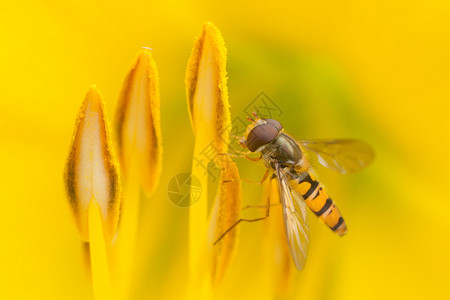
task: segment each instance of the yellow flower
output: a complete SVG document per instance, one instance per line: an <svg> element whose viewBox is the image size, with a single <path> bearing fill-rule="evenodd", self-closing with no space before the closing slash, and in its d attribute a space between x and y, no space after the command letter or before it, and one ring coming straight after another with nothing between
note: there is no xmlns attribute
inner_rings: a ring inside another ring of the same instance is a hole
<svg viewBox="0 0 450 300"><path fill-rule="evenodd" d="M293 282L294 292L287 299L444 299L449 297L450 267L448 233L450 226L448 193L445 188L450 164L449 147L450 80L448 47L450 35L450 1L414 1L407 5L398 1L263 1L249 5L234 1L84 1L24 1L2 1L0 13L2 24L2 72L0 172L0 230L3 242L0 247L1 266L0 299L93 299L92 287L85 271L80 238L66 195L61 173L66 160L76 115L89 83L98 82L105 99L105 112L112 118L123 79L136 50L147 43L152 46L159 71L165 160L160 184L150 199L142 199L136 249L132 299L182 299L186 289L188 274L188 211L174 207L167 198L167 184L174 175L191 169L193 142L186 103L183 79L194 36L207 15L220 27L228 47L227 71L232 118L241 114L260 91L266 92L284 112L279 119L288 131L298 138L354 137L369 141L377 150L378 160L366 173L343 176L318 168L318 174L345 216L352 231L343 239L334 236L314 216L310 215L311 243L306 267ZM271 242L264 227L275 222L277 207L272 207L270 218L260 223L239 225L239 247L222 284L230 299L274 300L274 295L266 290L278 279L261 265L276 262L262 253ZM258 181L264 169L236 158L241 178ZM261 204L261 187L242 182L243 204ZM249 209L240 214L253 217L264 215L261 210ZM210 200L218 193L209 185Z"/></svg>
<svg viewBox="0 0 450 300"><path fill-rule="evenodd" d="M151 49L143 48L139 54L131 70L125 79L119 101L116 116L116 130L120 160L123 172L124 182L124 193L122 209L123 210L116 250L117 256L117 266L115 273L117 278L118 294L123 298L128 298L131 291L136 242L136 238L138 230L140 205L140 193L141 187L147 197L152 195L159 182L162 159L162 148L160 118L160 104L158 71L151 55Z"/></svg>
<svg viewBox="0 0 450 300"><path fill-rule="evenodd" d="M194 158L192 168L192 175L200 180L202 192L197 203L190 207L190 220L189 225L191 290L189 296L193 298L204 297L209 297L211 280L216 282L222 277L231 258L234 248L236 237L236 232L229 235L215 248L211 245L217 237L237 220L239 215L241 196L239 175L236 167L230 159L222 155L228 151L229 133L231 126L229 108L226 69L226 48L222 37L218 29L212 23L204 23L200 35L195 41L187 67L186 78L186 87L188 106L195 135ZM208 193L208 177L207 166L212 164L219 168L221 173L219 188L211 217L210 239L206 239L208 223L207 199ZM207 151L210 155L206 156Z"/></svg>
<svg viewBox="0 0 450 300"><path fill-rule="evenodd" d="M94 85L89 91L79 113L75 129L75 133L67 162L65 174L66 190L81 236L85 241L89 241L93 286L95 297L99 299L112 299L112 294L110 274L107 252L112 238L115 234L119 218L120 196L120 185L118 169L111 146L108 120L104 111L102 97Z"/></svg>

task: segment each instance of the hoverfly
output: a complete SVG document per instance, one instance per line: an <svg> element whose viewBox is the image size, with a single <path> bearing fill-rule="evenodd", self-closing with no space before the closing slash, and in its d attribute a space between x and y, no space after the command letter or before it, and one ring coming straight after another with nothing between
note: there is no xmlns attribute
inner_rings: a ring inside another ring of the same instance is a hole
<svg viewBox="0 0 450 300"><path fill-rule="evenodd" d="M352 173L360 170L369 164L374 158L374 153L371 146L362 141L351 139L319 140L296 140L284 132L283 126L277 120L260 118L253 112L254 118L247 118L253 123L248 126L244 137L239 138L239 144L249 150L241 155L251 160L262 159L267 170L261 184L271 172L271 180L276 180L283 212L286 237L293 260L297 269L302 270L305 264L309 241L309 232L307 206L317 216L333 231L342 237L347 231L347 226L341 214L333 200L329 197L322 184L318 181L305 153L310 152L315 154L320 164L340 173ZM266 216L256 219L240 219L220 236L216 243L227 233L242 221L252 222L269 218L270 198L266 208ZM255 159L247 156L252 153L260 153L259 158Z"/></svg>

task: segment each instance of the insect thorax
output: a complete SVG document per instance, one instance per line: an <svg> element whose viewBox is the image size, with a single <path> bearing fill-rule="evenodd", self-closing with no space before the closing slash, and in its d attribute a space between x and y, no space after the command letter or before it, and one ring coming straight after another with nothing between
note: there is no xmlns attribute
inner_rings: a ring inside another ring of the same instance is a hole
<svg viewBox="0 0 450 300"><path fill-rule="evenodd" d="M264 162L267 168L275 169L275 165L278 164L283 167L293 166L302 159L303 155L301 149L293 139L288 135L282 132L281 132L274 141L260 148L261 154L262 152Z"/></svg>

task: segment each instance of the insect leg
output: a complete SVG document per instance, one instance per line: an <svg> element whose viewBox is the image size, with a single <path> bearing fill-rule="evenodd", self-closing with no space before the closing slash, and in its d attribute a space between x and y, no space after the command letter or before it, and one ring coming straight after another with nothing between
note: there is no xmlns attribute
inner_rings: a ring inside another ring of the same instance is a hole
<svg viewBox="0 0 450 300"><path fill-rule="evenodd" d="M250 155L253 153L249 151L242 151L235 149L231 149L232 151L239 155L239 154L242 155Z"/></svg>
<svg viewBox="0 0 450 300"><path fill-rule="evenodd" d="M222 234L213 244L214 245L215 245L228 233L232 230L241 222L255 222L263 220L268 218L270 214L270 197L267 197L266 211L266 215L263 217L252 219L245 219L243 218L239 219L223 233Z"/></svg>
<svg viewBox="0 0 450 300"><path fill-rule="evenodd" d="M267 209L273 206L276 206L281 205L281 201L278 203L270 203L270 193L266 193L266 199L267 203L264 205L248 205L241 208L241 210L244 210L250 208L265 208ZM261 182L261 183L267 178L268 174L268 170L267 170ZM268 214L267 211L266 214Z"/></svg>
<svg viewBox="0 0 450 300"><path fill-rule="evenodd" d="M248 205L243 207L240 209L243 210L250 208L267 208L267 205ZM282 203L271 203L270 205L271 207L280 205Z"/></svg>
<svg viewBox="0 0 450 300"><path fill-rule="evenodd" d="M238 140L242 138L241 136L237 136L237 135L230 134L230 138L231 137L235 139L239 139Z"/></svg>
<svg viewBox="0 0 450 300"><path fill-rule="evenodd" d="M251 152L240 152L234 151L238 153L239 154L224 153L220 153L217 155L226 155L231 157L240 158L244 158L251 161L257 161L261 160L262 156L260 155L259 157L255 158L249 156Z"/></svg>
<svg viewBox="0 0 450 300"><path fill-rule="evenodd" d="M295 171L300 172L306 172L309 168L309 162L304 158L302 158L301 161L300 161L296 164L294 166Z"/></svg>
<svg viewBox="0 0 450 300"><path fill-rule="evenodd" d="M269 170L267 169L262 178L259 182L252 181L247 179L240 179L243 181L254 184L258 185L262 185L268 177L269 174Z"/></svg>
<svg viewBox="0 0 450 300"><path fill-rule="evenodd" d="M269 170L266 170L266 171L263 176L263 177L260 182L257 182L242 178L239 180L244 181L245 181L245 182L257 185L262 185L268 177L269 173ZM234 180L225 180L227 181L222 181L225 183L233 181ZM265 206L266 205L262 206L265 207Z"/></svg>

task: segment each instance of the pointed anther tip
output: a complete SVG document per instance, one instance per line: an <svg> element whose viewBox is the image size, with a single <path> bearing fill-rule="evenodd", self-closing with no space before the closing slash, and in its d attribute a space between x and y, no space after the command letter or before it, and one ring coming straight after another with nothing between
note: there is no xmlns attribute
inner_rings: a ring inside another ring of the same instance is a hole
<svg viewBox="0 0 450 300"><path fill-rule="evenodd" d="M96 85L91 85L87 93L86 97L90 99L101 98L101 95L99 90Z"/></svg>
<svg viewBox="0 0 450 300"><path fill-rule="evenodd" d="M138 53L135 65L136 66L143 64L150 64L150 62L152 59L152 51L150 48L144 47L143 47L141 51Z"/></svg>
<svg viewBox="0 0 450 300"><path fill-rule="evenodd" d="M139 58L148 58L152 57L152 48L146 47L142 47L141 50L138 55Z"/></svg>
<svg viewBox="0 0 450 300"><path fill-rule="evenodd" d="M210 21L205 21L203 24L203 28L208 28L212 27L215 28L215 25Z"/></svg>
<svg viewBox="0 0 450 300"><path fill-rule="evenodd" d="M90 93L99 93L99 92L98 88L96 84L91 84L88 91L88 95Z"/></svg>
<svg viewBox="0 0 450 300"><path fill-rule="evenodd" d="M96 85L91 85L91 86L86 96L86 101L90 104L90 108L93 110L97 110L96 111L101 109L102 97L102 96L99 90Z"/></svg>
<svg viewBox="0 0 450 300"><path fill-rule="evenodd" d="M216 35L219 31L219 30L213 23L208 21L209 22L205 22L202 27L202 33L210 35Z"/></svg>

